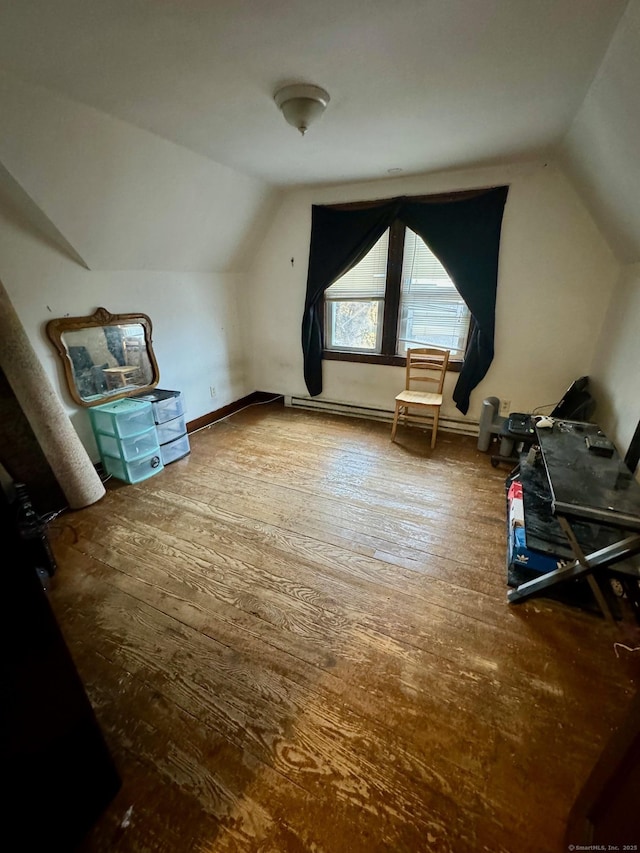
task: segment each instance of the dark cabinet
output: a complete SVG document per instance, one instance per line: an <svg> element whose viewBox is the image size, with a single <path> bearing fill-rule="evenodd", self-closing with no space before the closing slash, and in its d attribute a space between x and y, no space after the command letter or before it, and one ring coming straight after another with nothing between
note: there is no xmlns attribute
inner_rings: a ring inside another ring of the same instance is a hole
<svg viewBox="0 0 640 853"><path fill-rule="evenodd" d="M21 849L74 850L119 789L121 781L78 673L49 603L47 594L33 561L32 553L18 533L14 508L0 488L0 513L3 555L2 586L2 676L1 680L3 792L0 796L6 825L12 827Z"/></svg>

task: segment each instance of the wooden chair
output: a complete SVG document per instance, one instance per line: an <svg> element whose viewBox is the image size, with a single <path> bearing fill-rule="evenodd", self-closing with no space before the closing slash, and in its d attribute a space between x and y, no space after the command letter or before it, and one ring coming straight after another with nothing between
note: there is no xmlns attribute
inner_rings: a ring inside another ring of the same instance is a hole
<svg viewBox="0 0 640 853"><path fill-rule="evenodd" d="M432 424L431 448L435 447L440 410L443 400L442 392L450 354L449 350L430 347L407 349L405 390L396 396L391 441L395 440L396 430L399 422ZM430 383L433 390L416 390L416 386L422 389Z"/></svg>

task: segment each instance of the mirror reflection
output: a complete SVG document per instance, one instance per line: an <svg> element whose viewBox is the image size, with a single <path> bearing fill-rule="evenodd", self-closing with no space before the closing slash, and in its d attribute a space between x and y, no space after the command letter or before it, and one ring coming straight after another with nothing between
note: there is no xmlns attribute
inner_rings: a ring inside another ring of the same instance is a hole
<svg viewBox="0 0 640 853"><path fill-rule="evenodd" d="M91 406L147 390L156 386L159 379L157 367L151 344L151 323L147 315L112 315L101 307L90 317L65 318L49 321L47 332L62 358L71 394L80 405Z"/></svg>
<svg viewBox="0 0 640 853"><path fill-rule="evenodd" d="M85 329L63 333L62 339L73 365L74 380L80 397L86 401L128 389L136 390L141 386L147 386L152 380L151 366L146 349L143 327L139 324L131 324Z"/></svg>

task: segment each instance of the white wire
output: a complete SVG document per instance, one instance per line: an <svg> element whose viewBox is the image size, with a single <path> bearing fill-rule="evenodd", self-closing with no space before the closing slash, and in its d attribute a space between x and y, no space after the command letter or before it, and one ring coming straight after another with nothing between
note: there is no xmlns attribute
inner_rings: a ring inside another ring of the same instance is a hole
<svg viewBox="0 0 640 853"><path fill-rule="evenodd" d="M60 509L48 512L39 518L47 525L53 521L58 517L69 510L70 508L68 505Z"/></svg>
<svg viewBox="0 0 640 853"><path fill-rule="evenodd" d="M204 429L208 429L212 426L246 409L256 405L262 405L273 402L278 399L282 398L283 395L277 395L265 401L258 401L249 404L202 427L188 434L191 435ZM70 507L68 505L61 509L52 511L44 514L41 519L47 526L61 515L69 511ZM106 477L100 477L102 484L104 484L114 477L105 471Z"/></svg>
<svg viewBox="0 0 640 853"><path fill-rule="evenodd" d="M188 435L192 435L205 429L208 429L212 426L222 421L227 419L240 412L253 406L267 404L282 398L283 395L275 395L275 396L267 400L250 403L239 409L235 410L227 415L221 417L193 431Z"/></svg>
<svg viewBox="0 0 640 853"><path fill-rule="evenodd" d="M640 651L640 646L632 648L624 644L617 642L614 643L614 650L617 658L619 655L617 649L619 647L624 649L630 652L635 652Z"/></svg>
<svg viewBox="0 0 640 853"><path fill-rule="evenodd" d="M539 412L541 409L554 407L557 403L549 403L551 404L547 404L541 405L532 410L531 414L535 414Z"/></svg>

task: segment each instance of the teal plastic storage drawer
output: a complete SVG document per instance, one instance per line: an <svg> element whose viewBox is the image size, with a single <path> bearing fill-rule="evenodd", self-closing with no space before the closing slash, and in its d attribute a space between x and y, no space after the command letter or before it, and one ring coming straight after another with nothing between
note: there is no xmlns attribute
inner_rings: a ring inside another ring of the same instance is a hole
<svg viewBox="0 0 640 853"><path fill-rule="evenodd" d="M155 426L155 422L151 403L143 400L133 400L127 398L87 409L95 432L104 435L110 435L125 438L139 434L150 428Z"/></svg>
<svg viewBox="0 0 640 853"><path fill-rule="evenodd" d="M119 438L115 436L105 435L99 432L95 433L101 457L108 456L120 458L128 462L138 458L148 456L158 450L158 438L155 426L143 432L126 438Z"/></svg>
<svg viewBox="0 0 640 853"><path fill-rule="evenodd" d="M164 468L159 449L157 451L147 456L128 461L107 455L103 456L103 464L106 471L114 477L131 484L140 482L159 473Z"/></svg>

